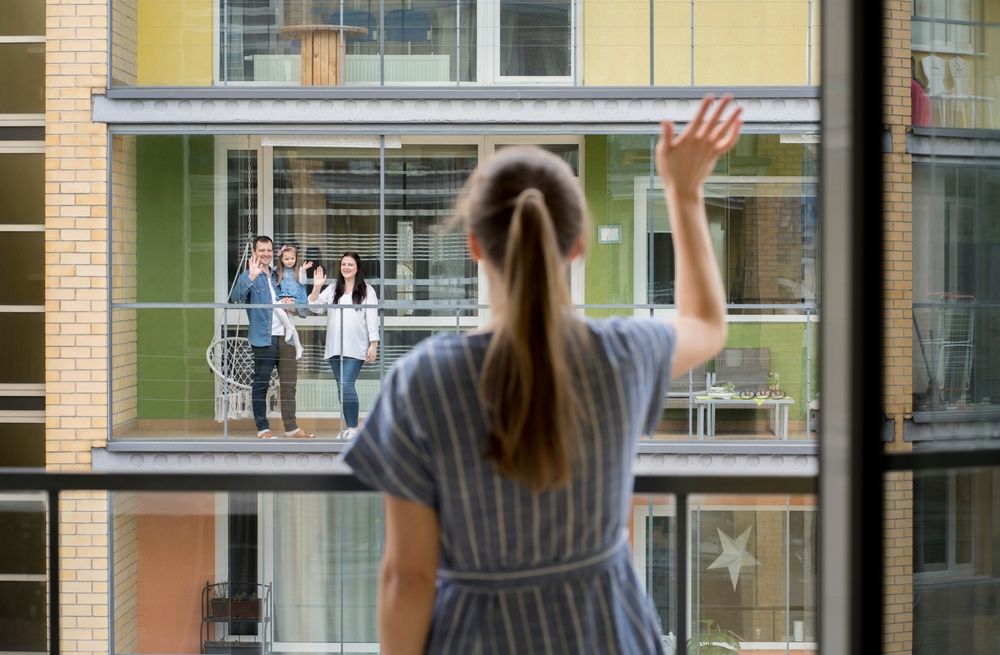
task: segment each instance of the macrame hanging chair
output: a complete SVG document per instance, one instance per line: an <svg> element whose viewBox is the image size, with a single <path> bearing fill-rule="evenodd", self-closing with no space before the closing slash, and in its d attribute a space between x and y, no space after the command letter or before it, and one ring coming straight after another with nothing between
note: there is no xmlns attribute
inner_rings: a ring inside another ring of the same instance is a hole
<svg viewBox="0 0 1000 655"><path fill-rule="evenodd" d="M224 311L215 331L215 337L206 350L207 363L215 376L214 416L217 423L229 419L249 418L253 415L251 394L254 375L254 361L252 349L248 338L244 336L227 336L224 332L226 311ZM236 282L246 266L253 247L254 232L252 199L253 193L251 164L249 154L246 158L246 179L247 215L246 238L239 264L226 298L231 297ZM271 372L266 398L267 412L277 409L278 377L276 369Z"/></svg>

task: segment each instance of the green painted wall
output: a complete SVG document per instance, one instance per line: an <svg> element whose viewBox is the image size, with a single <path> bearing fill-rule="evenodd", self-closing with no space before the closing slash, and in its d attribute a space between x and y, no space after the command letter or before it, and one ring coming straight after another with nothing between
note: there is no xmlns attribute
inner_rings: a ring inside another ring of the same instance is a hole
<svg viewBox="0 0 1000 655"><path fill-rule="evenodd" d="M611 159L608 136L585 136L584 188L593 223L585 270L585 302L592 304L628 304L633 302L633 247L634 201L630 187L626 189L632 167L627 165L622 171ZM597 230L599 225L617 225L621 227L621 242L617 244L597 244ZM588 316L632 315L631 310L589 310Z"/></svg>
<svg viewBox="0 0 1000 655"><path fill-rule="evenodd" d="M137 235L137 301L142 302L213 302L214 220L214 150L212 137L140 136L137 140ZM213 309L181 310L148 309L137 312L139 419L203 419L213 417L213 377L206 363L205 352L214 334L214 313Z"/></svg>

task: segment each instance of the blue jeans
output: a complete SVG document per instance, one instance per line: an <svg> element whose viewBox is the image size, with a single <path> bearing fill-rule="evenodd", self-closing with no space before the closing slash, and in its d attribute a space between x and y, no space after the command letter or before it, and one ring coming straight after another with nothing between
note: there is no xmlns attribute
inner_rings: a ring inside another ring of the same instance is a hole
<svg viewBox="0 0 1000 655"><path fill-rule="evenodd" d="M360 405L355 383L364 362L363 360L344 356L334 356L328 359L338 386L338 390L341 398L342 412L348 428L356 428L358 424L359 411Z"/></svg>

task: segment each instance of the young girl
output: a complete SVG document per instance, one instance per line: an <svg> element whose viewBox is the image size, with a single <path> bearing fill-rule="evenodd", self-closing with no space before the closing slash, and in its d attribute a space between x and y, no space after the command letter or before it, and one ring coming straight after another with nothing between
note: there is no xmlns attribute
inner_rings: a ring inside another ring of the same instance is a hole
<svg viewBox="0 0 1000 655"><path fill-rule="evenodd" d="M508 148L479 166L465 185L458 203L473 257L481 262L490 283L492 321L482 333L433 337L423 342L393 368L364 427L344 458L359 478L385 491L385 539L378 606L381 653L663 653L656 616L630 564L627 539L636 443L657 424L669 380L715 355L725 342L725 299L706 221L702 185L720 155L735 145L741 123L738 110L723 118L729 97L714 105L708 96L682 136L675 138L672 125L664 121L655 161L665 186L675 251L678 317L669 322L649 319L582 320L574 316L566 286L569 262L583 253L589 227L584 198L570 168L561 159L537 148Z"/></svg>
<svg viewBox="0 0 1000 655"><path fill-rule="evenodd" d="M283 245L279 251L279 265L277 271L276 297L280 301L285 298L289 298L299 305L305 305L308 301L304 286L308 270L312 265L312 261L307 261L303 266L298 263L296 246L290 245ZM285 341L294 345L296 353L296 360L301 359L303 351L299 336L289 315L302 312L302 309L286 310L287 313L279 313L278 317L285 328Z"/></svg>
<svg viewBox="0 0 1000 655"><path fill-rule="evenodd" d="M324 356L329 363L341 393L341 401L346 428L338 437L351 440L358 425L360 404L356 388L356 380L364 363L375 362L379 340L379 328L377 312L374 306L379 302L374 288L365 282L360 255L355 252L347 252L341 257L339 271L335 284L321 291L326 278L323 268L319 266L315 272L313 290L308 299L310 304L335 305L373 305L369 308L339 309L335 311L310 307L313 312L328 314L325 352Z"/></svg>

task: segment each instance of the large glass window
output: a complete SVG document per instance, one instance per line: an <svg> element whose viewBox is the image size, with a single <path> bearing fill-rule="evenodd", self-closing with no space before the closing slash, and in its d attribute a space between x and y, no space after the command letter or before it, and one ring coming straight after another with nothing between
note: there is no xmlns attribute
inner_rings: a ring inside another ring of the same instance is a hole
<svg viewBox="0 0 1000 655"><path fill-rule="evenodd" d="M820 4L817 0L768 0L764 2L716 2L697 4L659 0L150 0L140 5L132 0L111 0L112 72L114 84L150 86L272 85L276 86L528 84L608 86L811 86L819 83L818 43Z"/></svg>
<svg viewBox="0 0 1000 655"><path fill-rule="evenodd" d="M814 651L817 637L816 588L818 566L816 513L812 499L794 498L702 498L690 508L689 554L690 598L678 605L674 596L675 518L674 507L668 498L641 497L634 500L633 559L645 589L652 598L665 634L674 632L677 608L687 611L691 627L689 652L717 653L762 650L800 652Z"/></svg>
<svg viewBox="0 0 1000 655"><path fill-rule="evenodd" d="M516 143L538 143L566 160L580 176L594 222L588 254L571 267L570 286L574 303L600 306L587 314L670 314L674 309L670 225L651 161L652 136L379 137L115 136L112 217L112 293L117 302L193 302L191 308L113 308L115 436L244 435L250 431L229 411L234 401L217 371L239 353L208 350L218 345L246 342L246 314L242 308L214 309L206 303L226 301L238 273L244 269L247 244L257 233L272 236L277 245L295 244L301 258L335 276L342 253L359 252L366 277L379 296L382 342L377 363L363 367L358 383L362 415L370 407L390 366L421 340L438 332L476 328L485 318L486 281L469 254L464 233L451 224L456 194L482 156ZM750 135L720 163L708 186L708 209L717 259L726 283L733 318L728 346L715 360L670 388L655 436L665 438L811 439L815 423L809 421L817 393L815 282L817 224L813 145L777 135ZM295 318L305 351L298 365L297 410L303 418L320 422L339 419L341 403L325 355L326 317ZM709 397L709 384L731 389L722 397Z"/></svg>
<svg viewBox="0 0 1000 655"><path fill-rule="evenodd" d="M997 321L997 305L1000 301L1000 223L993 208L1000 202L1000 167L970 161L954 164L915 162L913 168L914 191L913 216L913 410L922 414L932 412L955 416L959 413L988 412L1000 404L1000 349L992 330Z"/></svg>

